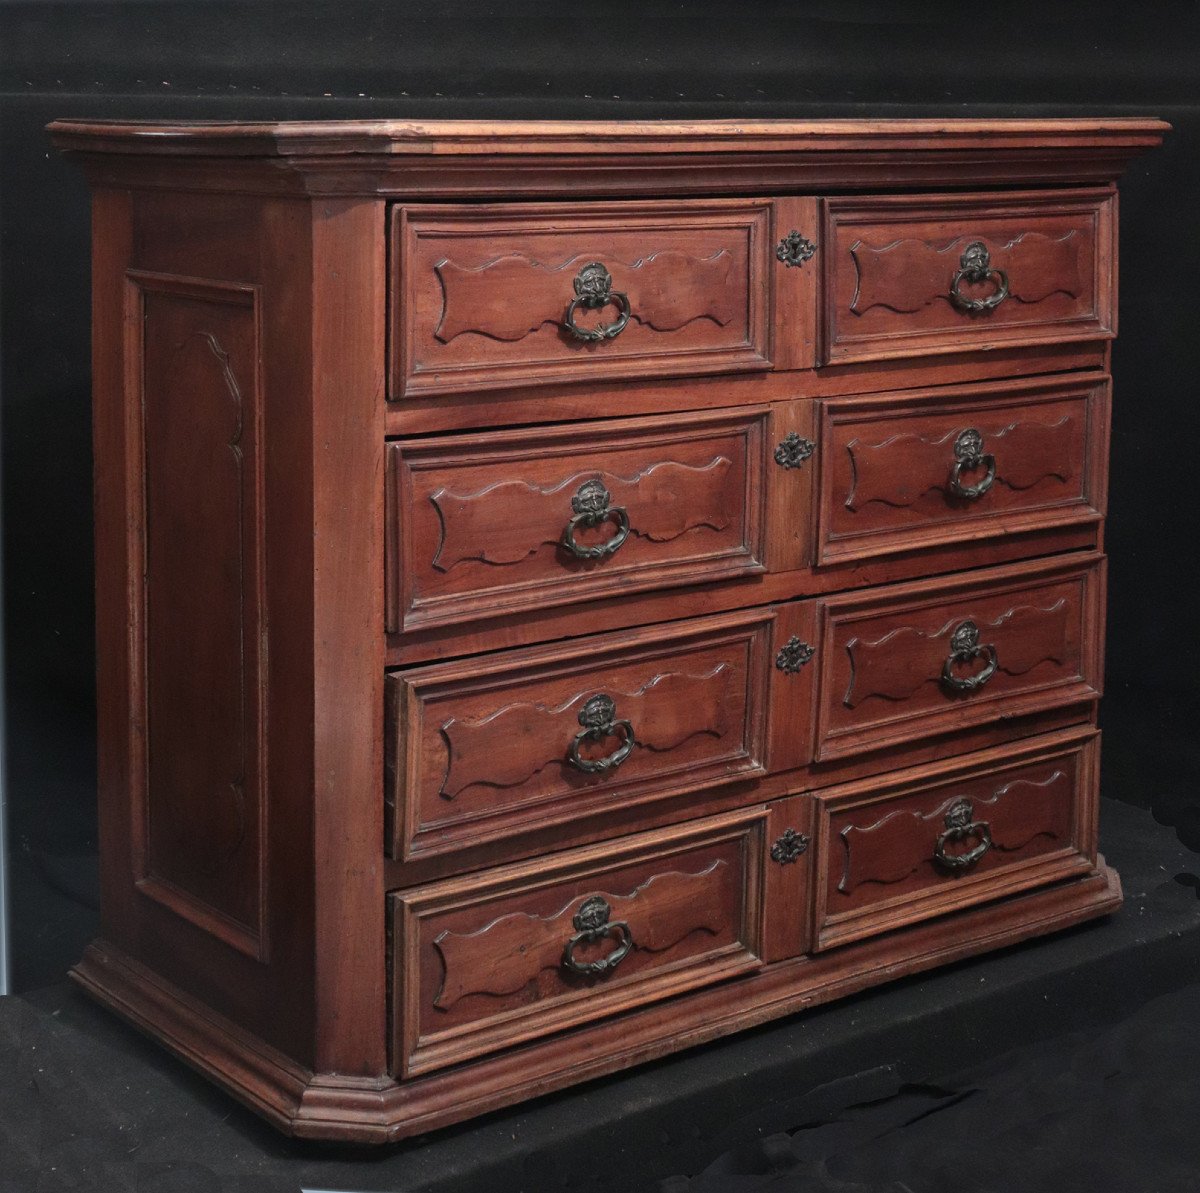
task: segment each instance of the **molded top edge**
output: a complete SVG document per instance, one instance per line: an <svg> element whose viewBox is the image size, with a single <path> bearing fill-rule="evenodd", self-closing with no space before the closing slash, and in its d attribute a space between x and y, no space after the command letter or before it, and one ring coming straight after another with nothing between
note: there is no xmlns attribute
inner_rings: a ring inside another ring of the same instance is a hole
<svg viewBox="0 0 1200 1193"><path fill-rule="evenodd" d="M930 150L972 147L1002 149L1118 147L1134 150L1156 146L1171 126L1157 118L997 118L847 119L814 121L725 119L688 121L354 120L268 122L57 120L47 127L57 147L69 152L258 157L293 157L361 154L384 155L481 155L722 153L864 150Z"/></svg>

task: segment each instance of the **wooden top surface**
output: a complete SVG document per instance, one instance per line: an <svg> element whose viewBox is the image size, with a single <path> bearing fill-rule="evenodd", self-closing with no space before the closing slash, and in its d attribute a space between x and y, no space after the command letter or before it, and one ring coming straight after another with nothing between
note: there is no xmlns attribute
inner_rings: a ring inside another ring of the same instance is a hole
<svg viewBox="0 0 1200 1193"><path fill-rule="evenodd" d="M1161 120L1121 117L1106 119L1040 119L749 120L648 121L362 120L266 122L170 122L58 119L48 129L59 148L89 152L221 156L436 155L659 154L664 152L718 154L867 150L1003 149L1117 147L1133 150L1155 146L1171 126Z"/></svg>
<svg viewBox="0 0 1200 1193"><path fill-rule="evenodd" d="M404 121L186 122L56 121L48 127L56 147L82 159L95 187L447 200L511 198L738 196L821 192L850 188L885 190L1006 185L1110 185L1134 156L1158 144L1170 126L1155 119L938 119L899 120L525 121Z"/></svg>

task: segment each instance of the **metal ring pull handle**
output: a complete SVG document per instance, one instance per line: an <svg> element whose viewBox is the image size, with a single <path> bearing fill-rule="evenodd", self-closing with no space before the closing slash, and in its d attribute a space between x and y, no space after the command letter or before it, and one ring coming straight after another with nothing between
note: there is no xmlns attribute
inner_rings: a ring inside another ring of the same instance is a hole
<svg viewBox="0 0 1200 1193"><path fill-rule="evenodd" d="M625 542L631 532L627 511L622 507L610 505L611 495L600 480L590 480L579 487L571 502L574 515L568 522L563 535L563 545L575 556L582 559L598 559L614 554ZM585 546L578 543L574 535L577 528L593 528L606 521L612 521L617 527L616 533L600 545Z"/></svg>
<svg viewBox="0 0 1200 1193"><path fill-rule="evenodd" d="M944 664L942 672L943 682L955 692L970 692L980 689L990 680L997 670L998 658L994 645L979 643L979 631L974 622L967 620L956 628L951 637L951 652ZM952 670L954 664L967 664L979 658L987 660L983 670L969 677L958 677Z"/></svg>
<svg viewBox="0 0 1200 1193"><path fill-rule="evenodd" d="M945 817L945 830L937 837L934 849L934 858L939 864L952 871L961 873L976 865L992 846L992 841L989 822L975 821L972 802L967 799L961 799L952 804ZM964 853L947 853L947 846L973 838L977 843Z"/></svg>
<svg viewBox="0 0 1200 1193"><path fill-rule="evenodd" d="M585 901L572 919L577 933L569 938L564 947L562 962L565 968L574 973L586 976L594 976L613 971L635 946L629 925L622 921L610 922L611 908L602 897L592 896ZM617 939L617 947L610 953L594 961L584 962L575 961L574 951L580 944L592 942L611 935Z"/></svg>
<svg viewBox="0 0 1200 1193"><path fill-rule="evenodd" d="M617 719L615 701L603 693L590 698L584 705L577 718L583 729L573 738L569 751L569 761L584 773L603 773L618 767L630 756L636 743L633 727L628 720ZM587 741L602 741L611 736L619 736L623 738L622 744L611 754L596 760L585 759L580 754L580 747Z"/></svg>
<svg viewBox="0 0 1200 1193"><path fill-rule="evenodd" d="M586 342L597 342L614 339L626 327L631 316L631 306L626 294L612 290L612 278L605 266L597 261L584 266L576 276L573 283L576 297L569 303L564 318L564 327L573 337ZM620 313L614 322L599 325L594 328L582 328L575 323L575 315L580 309L597 310L611 304L616 305Z"/></svg>
<svg viewBox="0 0 1200 1193"><path fill-rule="evenodd" d="M950 287L950 297L954 304L966 312L974 314L987 312L996 308L1009 295L1009 280L1005 271L992 268L988 249L983 242L977 241L968 245L960 257L960 268L953 276ZM992 280L995 286L994 292L986 298L968 298L959 289L963 280L980 283Z"/></svg>
<svg viewBox="0 0 1200 1193"><path fill-rule="evenodd" d="M953 448L955 460L951 470L948 487L955 496L970 500L978 499L990 490L996 477L996 461L992 454L983 452L983 437L976 428L967 428L956 438ZM974 471L986 466L986 475L974 485L963 485L960 480L964 470Z"/></svg>

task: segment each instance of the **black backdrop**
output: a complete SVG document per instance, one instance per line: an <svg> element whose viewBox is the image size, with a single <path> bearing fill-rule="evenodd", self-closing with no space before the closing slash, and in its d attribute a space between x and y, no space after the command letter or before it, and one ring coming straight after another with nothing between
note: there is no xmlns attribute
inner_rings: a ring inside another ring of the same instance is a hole
<svg viewBox="0 0 1200 1193"><path fill-rule="evenodd" d="M1120 330L1115 359L1105 793L1148 806L1200 849L1200 795L1196 794L1200 660L1196 588L1200 346L1200 4L1176 3L904 4L875 0L700 3L608 0L417 3L412 0L331 3L0 0L0 379L10 801L18 984L52 980L75 953L94 918L94 817L87 197L83 178L51 150L42 126L58 116L245 118L387 116L634 116L1159 115L1176 125L1162 151L1137 160L1123 183Z"/></svg>

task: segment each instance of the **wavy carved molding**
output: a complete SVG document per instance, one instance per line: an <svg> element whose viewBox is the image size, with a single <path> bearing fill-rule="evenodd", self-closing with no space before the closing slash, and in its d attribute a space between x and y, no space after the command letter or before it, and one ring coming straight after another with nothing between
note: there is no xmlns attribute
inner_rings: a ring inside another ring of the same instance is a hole
<svg viewBox="0 0 1200 1193"><path fill-rule="evenodd" d="M615 783L613 774L586 776L568 763L566 754L579 727L577 715L586 699L602 690L616 701L617 716L633 723L636 744L634 760L640 751L668 753L701 734L723 740L731 731L731 716L736 706L735 689L740 673L724 661L703 675L674 672L658 674L633 692L590 686L556 707L534 702L513 702L480 719L450 719L440 727L447 746L447 764L439 795L451 801L473 785L507 789L525 785L548 767L557 766L577 780L592 778L597 782Z"/></svg>
<svg viewBox="0 0 1200 1193"><path fill-rule="evenodd" d="M573 277L590 260L602 259L613 275L613 290L627 293L632 307L631 319L657 332L673 332L704 318L723 328L746 309L745 279L731 279L734 258L727 249L721 249L705 258L665 249L627 263L594 254L578 254L558 265L548 265L522 254L505 255L478 267L464 267L445 257L434 266L442 288L443 306L434 336L445 345L468 332L503 342L518 342L549 324L561 326L566 306L574 295Z"/></svg>
<svg viewBox="0 0 1200 1193"><path fill-rule="evenodd" d="M935 438L908 432L896 433L875 444L855 439L846 444L851 470L851 484L843 505L848 511L858 512L875 502L899 509L911 507L929 493L940 491L953 501L947 482L954 462L953 442L966 427L965 423ZM996 457L996 484L1018 492L1030 490L1051 477L1066 485L1076 473L1081 435L1072 416L1064 415L1054 423L1015 420L997 431L983 431L984 450Z"/></svg>
<svg viewBox="0 0 1200 1193"><path fill-rule="evenodd" d="M898 702L907 700L927 684L941 685L942 664L951 652L950 639L954 629L971 615L960 611L932 631L910 626L896 627L874 642L852 637L845 645L850 664L850 677L843 703L848 708L857 708L872 698ZM989 642L994 631L1003 629L1007 631L997 644L998 671L1014 677L1026 674L1045 663L1065 664L1069 649L1069 624L1078 618L1078 611L1063 597L1047 608L1034 605L1014 606L993 620L976 619L982 642Z"/></svg>
<svg viewBox="0 0 1200 1193"><path fill-rule="evenodd" d="M847 896L864 884L892 885L903 881L924 867L935 866L934 849L938 836L943 830L945 813L962 795L961 791L943 800L933 810L904 809L892 811L868 826L849 825L839 833L845 866L836 890ZM1063 811L1068 805L1072 788L1070 775L1058 768L1043 780L1016 779L994 789L990 795L970 795L975 819L988 821L993 849L997 854L1021 852L1040 837L1058 839L1056 825L1064 823Z"/></svg>
<svg viewBox="0 0 1200 1193"><path fill-rule="evenodd" d="M912 314L941 300L953 307L949 286L965 246L981 237L966 234L942 245L921 238L900 238L878 247L859 239L849 249L857 272L856 289L848 310L859 317L880 306L899 314ZM1059 293L1078 300L1085 288L1080 260L1084 242L1077 228L1056 239L1037 232L1026 232L1004 243L981 238L990 250L993 268L1006 270L1010 281L1009 298L1031 306Z"/></svg>
<svg viewBox="0 0 1200 1193"><path fill-rule="evenodd" d="M586 898L603 892L591 891L566 903L557 913L544 917L522 912L501 915L472 933L442 932L432 942L442 961L443 979L432 1005L445 1012L466 996L476 995L503 998L523 990L547 970L561 975L564 946L575 931L572 918ZM732 894L733 874L724 859L716 859L700 872L669 871L652 876L625 895L602 894L612 909L611 920L628 922L634 943L634 953L663 953L698 931L717 936L729 927L731 909L739 906ZM564 991L570 988L569 979L563 974Z"/></svg>
<svg viewBox="0 0 1200 1193"><path fill-rule="evenodd" d="M600 479L611 494L611 505L631 508L630 534L657 543L670 542L700 528L720 533L730 527L729 505L725 498L726 479L733 466L731 459L719 454L706 464L698 466L670 460L656 462L628 476L597 470L579 471L547 487L520 480L498 481L472 493L460 494L443 487L429 496L440 523L440 535L430 565L443 574L466 561L498 566L518 565L547 545L560 546L565 525L572 515L571 497L585 480Z"/></svg>

